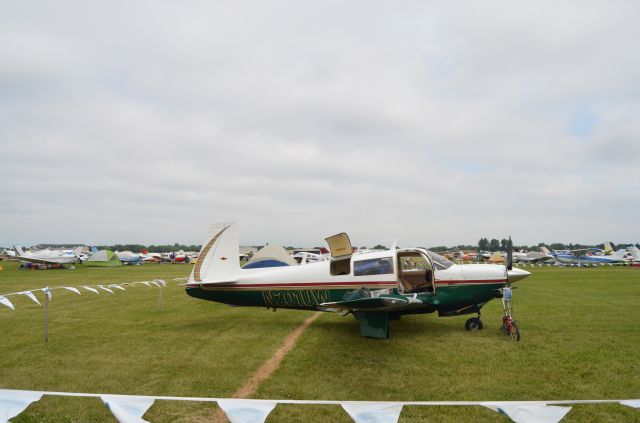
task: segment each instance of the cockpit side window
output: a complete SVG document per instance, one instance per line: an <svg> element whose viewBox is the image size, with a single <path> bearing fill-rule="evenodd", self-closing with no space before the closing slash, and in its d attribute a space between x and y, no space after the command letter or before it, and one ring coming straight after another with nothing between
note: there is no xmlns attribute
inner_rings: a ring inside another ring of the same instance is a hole
<svg viewBox="0 0 640 423"><path fill-rule="evenodd" d="M430 250L426 252L433 263L436 270L443 270L447 269L453 265L454 263L446 258Z"/></svg>

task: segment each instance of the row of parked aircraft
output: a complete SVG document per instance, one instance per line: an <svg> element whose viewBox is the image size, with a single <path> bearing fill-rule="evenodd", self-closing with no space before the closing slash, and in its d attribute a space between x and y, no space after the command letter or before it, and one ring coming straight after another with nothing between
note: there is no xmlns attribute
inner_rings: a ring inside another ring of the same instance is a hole
<svg viewBox="0 0 640 423"><path fill-rule="evenodd" d="M3 251L0 256L7 259L18 260L24 263L31 263L43 267L64 267L82 263L90 259L92 255L99 251L93 246L89 251L86 247L80 246L74 249L47 249L35 251L25 251L20 245L15 245L13 250L8 249ZM197 254L181 251L169 253L150 253L146 250L139 253L134 253L130 251L116 251L115 253L120 261L124 264L135 265L139 265L143 263L155 263L168 262L189 263L192 259L197 258Z"/></svg>
<svg viewBox="0 0 640 423"><path fill-rule="evenodd" d="M614 250L609 242L605 242L605 249L591 248L568 250L550 250L544 246L540 247L540 251L513 251L513 261L517 263L542 263L558 265L581 266L595 266L607 264L613 265L620 264L640 263L640 250L634 245ZM460 253L449 258L460 261L483 261L493 263L502 263L506 261L507 252L481 252L477 255Z"/></svg>
<svg viewBox="0 0 640 423"><path fill-rule="evenodd" d="M569 250L550 250L543 246L537 251L512 251L513 262L527 264L550 264L564 266L590 266L624 264L640 264L640 250L634 245L614 250L609 242L604 242L605 249L592 248ZM280 246L268 245L256 253L239 253L240 261L250 268L265 267L276 266L314 263L330 259L330 252L325 249L298 250L290 254ZM0 257L36 264L43 267L50 266L55 267L82 263L98 251L94 246L89 250L82 246L72 249L26 251L16 244L13 250L8 249L3 251ZM164 262L187 263L197 259L198 254L194 252L152 253L145 250L139 253L128 251L114 252L123 264L138 265L145 263L160 263ZM485 252L473 253L456 252L443 254L443 256L455 262L485 262L503 265L507 260L507 252ZM361 253L372 252L372 250L360 249L354 252Z"/></svg>

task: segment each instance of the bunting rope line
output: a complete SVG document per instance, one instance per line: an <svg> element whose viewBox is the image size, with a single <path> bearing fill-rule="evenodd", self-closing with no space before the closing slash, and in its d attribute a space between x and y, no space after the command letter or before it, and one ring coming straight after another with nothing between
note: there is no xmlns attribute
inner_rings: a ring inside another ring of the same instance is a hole
<svg viewBox="0 0 640 423"><path fill-rule="evenodd" d="M38 305L42 305L34 293L40 291L47 296L49 301L51 300L53 295L52 290L66 290L81 295L81 288L92 293L99 294L101 290L113 294L115 289L126 291L125 286L145 285L150 287L154 285L160 288L168 286L162 278L149 281L126 282L120 283L87 285L73 286L66 286L48 287L32 289L4 294L0 294L0 303L15 311L15 307L11 301L7 297L24 295L29 298Z"/></svg>
<svg viewBox="0 0 640 423"><path fill-rule="evenodd" d="M482 406L506 415L515 422L558 422L570 411L572 407L558 407L558 405L599 404L619 404L634 408L640 408L640 399L582 400L547 400L525 401L347 401L325 400L282 400L196 397L130 395L99 394L45 391L35 391L0 389L0 421L3 416L13 417L20 413L33 402L37 401L44 395L68 397L81 397L100 398L120 422L146 422L141 418L156 400L177 401L216 402L233 422L263 422L277 404L316 405L339 405L350 415L355 422L397 422L403 406Z"/></svg>
<svg viewBox="0 0 640 423"><path fill-rule="evenodd" d="M371 401L325 400L259 399L226 398L220 397L190 397L168 396L112 394L83 393L48 391L35 391L0 389L0 398L5 391L16 392L34 392L44 395L70 397L88 397L99 398L106 395L117 396L122 398L163 400L170 401L215 402L221 401L230 402L244 402L249 401L259 403L271 403L301 405L334 405L349 404L360 405L372 403L391 406L395 405L414 406L481 406L494 404L507 405L568 405L591 404L617 404L639 402L635 408L640 408L640 399L619 399L597 400L535 400L513 401Z"/></svg>

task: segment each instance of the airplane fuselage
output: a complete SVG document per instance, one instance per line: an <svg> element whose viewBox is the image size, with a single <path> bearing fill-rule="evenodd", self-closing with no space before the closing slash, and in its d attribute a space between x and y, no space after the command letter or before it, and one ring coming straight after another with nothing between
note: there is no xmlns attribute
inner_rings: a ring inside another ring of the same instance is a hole
<svg viewBox="0 0 640 423"><path fill-rule="evenodd" d="M234 305L309 310L336 311L322 304L344 301L348 299L382 295L401 296L411 299L411 307L395 311L396 314L438 313L444 316L448 316L477 313L481 307L497 295L498 290L509 283L505 266L485 264L452 265L445 269L435 269L432 289L427 292L405 293L399 284L397 268L390 274L354 276L353 268L348 275L331 276L330 271L330 261L323 261L302 266L295 266L255 269L243 269L234 284L188 284L185 291L192 297ZM370 254L352 256L353 262L370 259ZM371 253L376 257L380 257L381 253Z"/></svg>

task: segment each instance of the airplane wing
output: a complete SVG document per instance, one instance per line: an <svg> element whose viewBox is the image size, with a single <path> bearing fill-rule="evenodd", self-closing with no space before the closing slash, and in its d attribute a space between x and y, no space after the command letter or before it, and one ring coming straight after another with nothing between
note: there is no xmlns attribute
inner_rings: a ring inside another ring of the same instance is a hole
<svg viewBox="0 0 640 423"><path fill-rule="evenodd" d="M17 256L13 257L13 258L21 261L34 263L39 264L70 264L68 263L61 263L58 261L54 261L41 258L37 258L21 256Z"/></svg>
<svg viewBox="0 0 640 423"><path fill-rule="evenodd" d="M362 298L351 300L323 303L319 304L320 306L332 309L354 311L358 310L375 311L389 311L401 309L411 305L419 303L422 304L421 300L406 297L398 295L390 295L386 296L382 296L369 298Z"/></svg>

